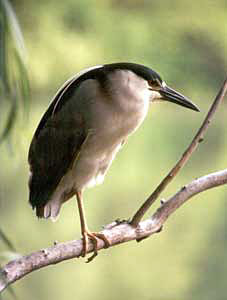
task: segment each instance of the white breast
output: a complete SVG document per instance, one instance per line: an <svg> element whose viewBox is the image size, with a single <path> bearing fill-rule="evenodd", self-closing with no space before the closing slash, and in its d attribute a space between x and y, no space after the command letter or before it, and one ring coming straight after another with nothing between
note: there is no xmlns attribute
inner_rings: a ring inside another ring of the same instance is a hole
<svg viewBox="0 0 227 300"><path fill-rule="evenodd" d="M143 121L147 113L149 106L149 92L147 88L147 83L129 71L117 71L112 74L110 79L111 83L108 94L103 94L103 90L100 88L100 84L95 80L87 80L81 84L80 88L75 93L69 106L71 105L70 111L72 111L78 106L86 122L88 129L88 135L80 150L71 168L62 179L53 196L60 199L65 192L72 190L82 190L85 188L94 186L103 182L106 173L116 155L125 139L139 127Z"/></svg>
<svg viewBox="0 0 227 300"><path fill-rule="evenodd" d="M122 145L120 144L118 144L115 149L106 155L105 156L103 160L99 161L99 166L98 166L96 175L86 184L86 187L90 188L96 185L102 184L104 180L105 175L108 169L111 165L117 153L120 149Z"/></svg>

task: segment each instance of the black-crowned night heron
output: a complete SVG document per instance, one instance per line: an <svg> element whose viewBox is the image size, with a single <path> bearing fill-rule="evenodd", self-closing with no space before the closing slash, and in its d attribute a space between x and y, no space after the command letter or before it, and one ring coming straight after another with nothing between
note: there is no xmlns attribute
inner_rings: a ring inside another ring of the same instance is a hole
<svg viewBox="0 0 227 300"><path fill-rule="evenodd" d="M166 84L156 72L149 68L142 65L131 63L114 63L101 66L96 66L85 70L70 79L60 88L36 129L29 151L29 160L31 173L29 182L30 194L29 201L39 217L50 218L54 221L59 213L62 204L76 195L80 218L83 243L83 256L87 254L88 237L92 240L94 247L94 255L97 255L97 242L100 237L108 247L109 243L105 236L100 234L89 231L85 218L82 195L84 189L102 183L105 175L115 156L126 140L141 124L146 117L150 104L156 101L169 101L196 111L200 110L195 105L182 95L170 88Z"/></svg>

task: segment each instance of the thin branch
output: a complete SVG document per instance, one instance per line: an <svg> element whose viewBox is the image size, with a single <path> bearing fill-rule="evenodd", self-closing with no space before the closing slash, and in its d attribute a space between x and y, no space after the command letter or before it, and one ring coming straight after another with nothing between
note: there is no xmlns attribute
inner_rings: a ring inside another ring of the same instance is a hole
<svg viewBox="0 0 227 300"><path fill-rule="evenodd" d="M165 177L154 191L138 210L133 217L130 223L132 226L136 227L150 207L154 202L160 195L164 190L169 183L170 183L180 170L186 163L201 141L203 141L203 137L219 105L222 101L227 91L227 78L222 86L213 103L207 115L200 128L193 139L191 143L175 166L171 170L166 177Z"/></svg>
<svg viewBox="0 0 227 300"><path fill-rule="evenodd" d="M131 224L124 222L120 223L116 221L106 226L102 233L109 239L111 247L112 246L133 240L141 240L161 230L163 224L172 213L194 195L210 188L225 184L227 183L227 169L208 175L196 180L184 187L176 194L162 205L153 215L150 219L139 223L144 214L151 205L186 162L202 138L217 108L218 104L222 101L227 90L227 79L222 88L218 94L209 112L202 125L189 147L185 152L180 160L145 203L134 216ZM0 292L12 283L20 279L33 271L49 265L58 263L62 261L77 257L81 255L83 245L81 240L58 244L52 247L41 250L14 260L5 265L0 271ZM98 250L103 249L105 245L103 241L99 239L98 246ZM93 244L89 243L88 248L88 252L93 252Z"/></svg>
<svg viewBox="0 0 227 300"><path fill-rule="evenodd" d="M111 247L123 243L133 240L141 240L155 233L159 232L167 218L190 198L199 193L208 189L222 185L227 184L227 169L225 170L210 174L195 180L180 190L172 197L160 206L151 218L139 223L137 228L133 227L125 221L121 222L116 221L106 226L103 231L99 232L106 236L110 242ZM34 271L52 264L56 264L69 259L80 257L82 250L82 241L79 240L56 244L52 247L41 250L14 260L5 265L0 271L0 293L8 286L28 274ZM98 250L104 249L104 242L99 239L98 244ZM90 242L88 246L88 252L93 252L93 244Z"/></svg>

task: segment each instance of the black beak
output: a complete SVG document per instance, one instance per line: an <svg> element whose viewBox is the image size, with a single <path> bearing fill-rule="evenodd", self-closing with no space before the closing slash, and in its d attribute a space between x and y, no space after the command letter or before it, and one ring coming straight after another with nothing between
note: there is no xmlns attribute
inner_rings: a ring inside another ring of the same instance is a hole
<svg viewBox="0 0 227 300"><path fill-rule="evenodd" d="M162 96L163 97L162 99L167 101L172 102L177 104L188 108L196 111L200 111L199 108L184 96L181 94L175 91L167 86L160 88L159 92Z"/></svg>

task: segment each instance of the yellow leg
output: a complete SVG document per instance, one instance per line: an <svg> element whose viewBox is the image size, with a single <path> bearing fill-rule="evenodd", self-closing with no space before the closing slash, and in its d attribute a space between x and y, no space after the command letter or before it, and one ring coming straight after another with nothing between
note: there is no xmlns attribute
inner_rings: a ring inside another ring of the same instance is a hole
<svg viewBox="0 0 227 300"><path fill-rule="evenodd" d="M81 256L84 257L86 256L88 248L88 238L90 238L94 246L94 251L93 255L89 258L88 258L87 262L89 262L91 261L97 256L98 252L97 246L98 244L98 239L100 239L104 241L106 249L107 248L110 246L110 243L104 234L97 233L93 232L90 232L87 225L85 216L84 211L82 195L82 193L81 191L77 191L76 194L78 207L79 211L81 226L81 230L83 242L83 250Z"/></svg>

